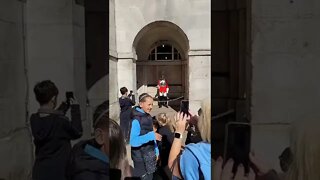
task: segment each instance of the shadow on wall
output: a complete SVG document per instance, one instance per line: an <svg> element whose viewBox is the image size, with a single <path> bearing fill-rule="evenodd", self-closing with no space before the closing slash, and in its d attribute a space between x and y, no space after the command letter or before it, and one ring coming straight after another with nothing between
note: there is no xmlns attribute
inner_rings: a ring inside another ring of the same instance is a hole
<svg viewBox="0 0 320 180"><path fill-rule="evenodd" d="M109 100L109 96L108 92L109 92L108 86L109 82L109 75L107 75L103 77L94 84L91 87L88 91L88 95L87 112L87 118L91 123L93 114L97 106L107 100Z"/></svg>
<svg viewBox="0 0 320 180"><path fill-rule="evenodd" d="M88 99L90 106L95 107L103 102L107 100L109 100L109 96L108 92L109 92L108 86L109 82L109 75L105 75L107 76L104 76L94 84L91 87L88 91Z"/></svg>

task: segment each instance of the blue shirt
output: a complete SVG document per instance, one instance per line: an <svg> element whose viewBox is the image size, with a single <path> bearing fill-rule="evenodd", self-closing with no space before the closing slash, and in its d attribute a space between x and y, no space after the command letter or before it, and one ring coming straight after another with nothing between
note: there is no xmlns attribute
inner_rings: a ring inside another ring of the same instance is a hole
<svg viewBox="0 0 320 180"><path fill-rule="evenodd" d="M150 141L154 141L155 145L155 152L158 157L159 154L159 150L157 146L156 139L154 131L151 131L144 135L140 135L141 128L140 125L139 121L137 119L133 119L130 134L130 145L133 147L139 147L146 143L147 143ZM136 110L142 113L146 113L143 110L138 107Z"/></svg>
<svg viewBox="0 0 320 180"><path fill-rule="evenodd" d="M203 174L205 180L211 180L211 144L204 142L200 142L195 144L193 143L187 145L180 158L180 167L182 176L184 179L193 180L198 180L199 178L199 166Z"/></svg>

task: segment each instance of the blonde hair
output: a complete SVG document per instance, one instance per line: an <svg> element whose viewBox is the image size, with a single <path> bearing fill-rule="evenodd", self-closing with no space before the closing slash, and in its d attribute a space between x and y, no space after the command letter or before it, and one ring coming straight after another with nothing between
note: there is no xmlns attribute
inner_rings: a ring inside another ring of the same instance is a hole
<svg viewBox="0 0 320 180"><path fill-rule="evenodd" d="M210 99L205 99L207 100L202 101L201 108L202 112L199 118L198 122L198 126L201 136L202 140L206 142L211 143L211 104Z"/></svg>
<svg viewBox="0 0 320 180"><path fill-rule="evenodd" d="M320 125L320 121L317 119L311 119L304 121L298 121L294 123L292 128L291 135L291 149L293 153L293 161L289 168L289 170L286 175L286 180L316 180L320 179L320 140L319 142L320 133L319 129Z"/></svg>
<svg viewBox="0 0 320 180"><path fill-rule="evenodd" d="M175 127L174 126L171 120L166 114L167 113L159 113L157 116L157 120L160 126L168 126L170 128L171 132L174 132Z"/></svg>

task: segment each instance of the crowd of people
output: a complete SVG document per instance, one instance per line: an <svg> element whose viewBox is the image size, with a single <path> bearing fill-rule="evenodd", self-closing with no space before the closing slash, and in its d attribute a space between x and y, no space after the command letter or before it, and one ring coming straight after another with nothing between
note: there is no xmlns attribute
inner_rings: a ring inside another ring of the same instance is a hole
<svg viewBox="0 0 320 180"><path fill-rule="evenodd" d="M130 153L133 163L133 167L131 167L131 173L123 174L122 179L127 178L134 178L146 180L159 179L211 179L211 112L209 100L203 102L202 106L197 115L185 114L181 112L177 112L174 118L170 118L166 113L162 112L155 116L151 116L151 112L153 108L154 97L146 93L142 93L139 97L139 103L135 106L132 99L128 95L128 91L126 87L122 87L120 91L122 95L119 99L120 109L120 125L122 134L125 135L125 139L131 149ZM190 164L190 159L193 163ZM188 136L183 138L186 134ZM130 176L125 176L130 174Z"/></svg>
<svg viewBox="0 0 320 180"><path fill-rule="evenodd" d="M83 131L79 105L74 97L67 99L57 108L58 89L52 81L46 80L35 85L34 90L35 96L40 106L37 112L31 115L30 120L31 128L35 146L35 160L32 173L33 180L81 180L88 179L92 180L113 179L140 179L144 180L161 179L180 179L193 180L202 179L207 180L211 179L218 180L317 180L320 176L318 169L320 165L320 144L317 139L320 134L318 130L320 122L315 119L295 122L292 127L291 142L290 147L286 148L279 157L282 174L267 166L252 152L248 155L250 159L250 169L247 174L242 163L233 171L234 160L230 159L225 160L221 157L215 160L211 159L211 108L209 100L204 100L196 116L190 113L177 112L172 119L166 113L162 112L154 116L150 114L153 108L153 97L145 92L141 94L137 105L135 104L132 92L128 95L128 90L124 87L120 89L122 96L118 99L121 107L120 120L109 119L109 104L107 100L96 107L93 117L93 124L94 132L92 138L80 141L71 147L71 141L81 137ZM71 113L71 120L65 115L69 109ZM132 155L128 160L128 153ZM128 162L133 161L133 166ZM131 148L129 153L127 147Z"/></svg>
<svg viewBox="0 0 320 180"><path fill-rule="evenodd" d="M163 179L182 178L189 179L198 178L210 179L211 174L209 170L211 166L210 157L211 150L210 141L210 107L208 103L203 106L201 115L190 116L179 112L174 119L168 117L166 113L161 113L153 117L149 114L153 108L153 97L146 93L142 93L136 106L132 92L128 95L128 89L124 87L120 89L122 96L118 99L121 109L120 122L109 118L109 104L107 100L96 107L93 116L93 126L94 132L92 138L80 141L72 146L71 141L81 138L83 132L80 109L75 97L67 99L57 108L59 91L55 84L50 79L36 84L34 88L35 97L41 107L30 117L31 128L35 146L36 147L32 178L36 180L48 180L52 179L67 180L81 180L88 179L92 180L113 179ZM190 142L186 144L182 141L184 134L191 136L198 135L201 140L194 144L191 137L187 137ZM192 133L185 133L189 128L196 130ZM70 109L71 120L65 115ZM193 159L195 163L187 163L188 159ZM127 153L128 144L132 148ZM133 166L128 162L133 160ZM128 153L132 155L128 160Z"/></svg>

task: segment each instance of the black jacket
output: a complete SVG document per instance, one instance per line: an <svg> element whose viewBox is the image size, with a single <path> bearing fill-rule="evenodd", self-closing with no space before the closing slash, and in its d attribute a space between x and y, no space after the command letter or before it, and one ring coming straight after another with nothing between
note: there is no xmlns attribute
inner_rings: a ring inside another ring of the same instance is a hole
<svg viewBox="0 0 320 180"><path fill-rule="evenodd" d="M168 159L170 152L171 148L174 138L174 133L169 130L171 129L167 126L163 126L158 129L158 132L161 136L162 134L162 139L159 143L160 158L161 162L161 166L164 167L167 165L168 165Z"/></svg>
<svg viewBox="0 0 320 180"><path fill-rule="evenodd" d="M33 180L65 180L66 169L71 152L71 145L70 140L77 139L82 136L82 129L80 113L80 109L79 105L71 105L71 111L72 121L70 122L68 118L59 111L39 109L38 113L32 114L30 119L32 134L34 139L34 143L36 148L35 153L36 159L33 168Z"/></svg>
<svg viewBox="0 0 320 180"><path fill-rule="evenodd" d="M68 180L109 180L109 163L103 161L89 154L85 151L85 146L89 145L98 149L97 144L94 139L86 141L82 141L76 144L73 148L69 166L68 171Z"/></svg>

